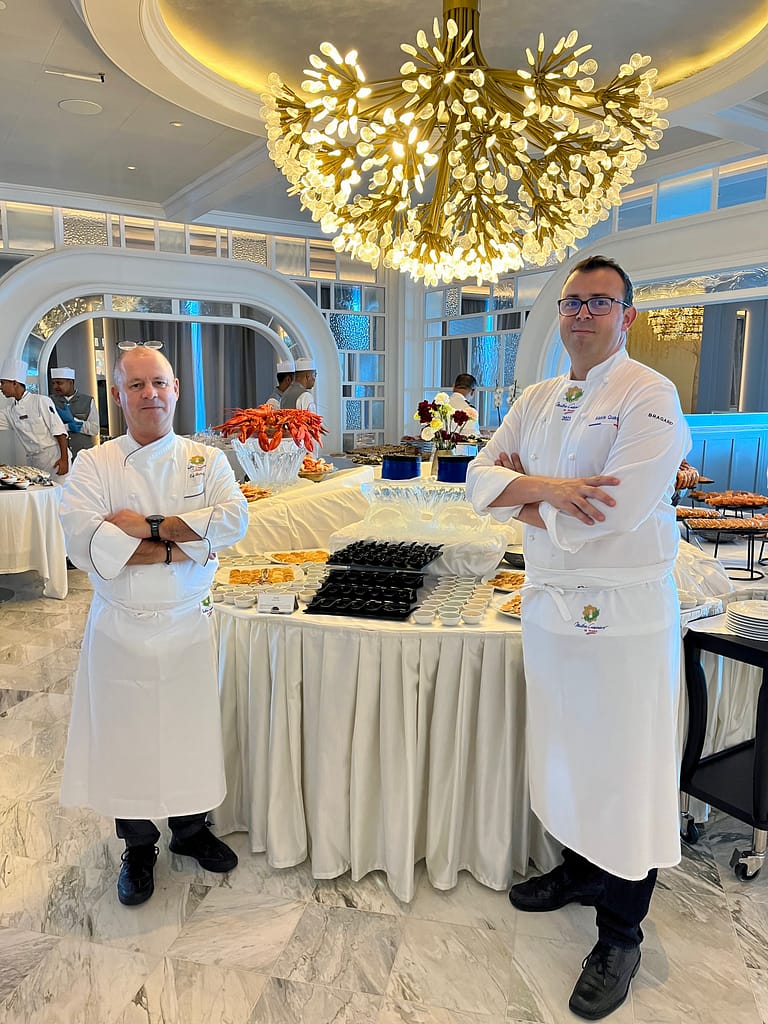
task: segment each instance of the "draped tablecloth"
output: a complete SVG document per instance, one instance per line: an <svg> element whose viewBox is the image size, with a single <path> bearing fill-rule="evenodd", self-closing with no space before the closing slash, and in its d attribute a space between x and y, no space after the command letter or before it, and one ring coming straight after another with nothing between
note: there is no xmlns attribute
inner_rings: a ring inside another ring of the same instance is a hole
<svg viewBox="0 0 768 1024"><path fill-rule="evenodd" d="M217 604L219 670L228 792L224 803L214 814L217 832L249 831L252 851L266 851L270 865L287 868L310 857L313 877L331 879L350 869L355 881L376 868L385 871L391 890L405 902L414 895L414 864L424 857L431 884L442 890L454 887L460 870L468 869L480 882L499 891L508 888L514 872L527 873L529 858L545 870L557 863L557 850L530 810L525 754L525 690L519 622L489 611L482 626L451 629L307 615L262 615Z"/></svg>
<svg viewBox="0 0 768 1024"><path fill-rule="evenodd" d="M65 542L58 514L61 489L57 486L33 486L25 490L0 488L0 573L19 573L34 569L45 579L44 592L45 597L64 599L68 591Z"/></svg>

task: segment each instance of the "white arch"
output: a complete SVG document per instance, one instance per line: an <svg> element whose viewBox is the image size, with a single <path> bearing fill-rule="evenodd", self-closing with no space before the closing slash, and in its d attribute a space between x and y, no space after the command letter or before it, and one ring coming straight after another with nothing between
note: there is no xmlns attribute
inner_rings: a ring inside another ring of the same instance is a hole
<svg viewBox="0 0 768 1024"><path fill-rule="evenodd" d="M667 278L702 275L734 268L765 265L768 233L768 203L762 202L713 213L707 217L685 218L605 236L580 250L576 256L558 267L539 295L521 333L515 372L518 380L524 387L552 374L553 349L560 345L556 302L572 265L579 260L598 253L611 257L626 269L635 286ZM685 296L685 304L705 304L739 300L745 296L741 292L719 292ZM754 298L757 294L753 289L748 296Z"/></svg>
<svg viewBox="0 0 768 1024"><path fill-rule="evenodd" d="M53 251L19 264L0 281L0 362L7 357L20 357L30 332L42 316L57 304L80 296L108 293L237 302L256 307L279 319L299 349L314 359L318 370L317 395L328 434L326 445L331 452L341 447L341 377L337 346L324 317L300 287L273 271L249 263L168 253L128 252L118 249L85 246ZM109 310L98 315L109 316Z"/></svg>

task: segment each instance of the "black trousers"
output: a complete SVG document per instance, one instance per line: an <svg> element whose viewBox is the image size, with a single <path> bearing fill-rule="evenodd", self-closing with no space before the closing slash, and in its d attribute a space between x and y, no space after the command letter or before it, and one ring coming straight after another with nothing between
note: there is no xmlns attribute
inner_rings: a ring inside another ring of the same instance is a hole
<svg viewBox="0 0 768 1024"><path fill-rule="evenodd" d="M127 847L131 847L156 844L160 836L160 832L151 820L139 819L115 819L116 831L117 836L125 841ZM174 837L181 839L188 839L205 826L208 811L188 815L178 816L168 818L169 827Z"/></svg>
<svg viewBox="0 0 768 1024"><path fill-rule="evenodd" d="M637 881L628 880L609 873L597 867L580 855L565 847L563 854L566 871L573 879L586 880L597 878L602 881L602 892L596 903L596 914L599 939L608 943L626 948L632 948L642 943L643 933L640 924L647 914L657 878L657 869L652 869L644 879Z"/></svg>

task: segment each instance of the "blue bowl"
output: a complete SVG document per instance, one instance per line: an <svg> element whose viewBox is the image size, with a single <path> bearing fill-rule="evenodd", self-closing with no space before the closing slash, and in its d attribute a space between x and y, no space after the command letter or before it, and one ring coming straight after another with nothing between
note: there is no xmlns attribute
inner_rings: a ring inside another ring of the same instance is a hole
<svg viewBox="0 0 768 1024"><path fill-rule="evenodd" d="M446 483L465 483L469 463L473 460L474 456L450 454L439 456L437 464L437 477L438 481Z"/></svg>
<svg viewBox="0 0 768 1024"><path fill-rule="evenodd" d="M382 467L382 479L397 480L412 479L421 476L421 458L417 455L392 454L383 456Z"/></svg>

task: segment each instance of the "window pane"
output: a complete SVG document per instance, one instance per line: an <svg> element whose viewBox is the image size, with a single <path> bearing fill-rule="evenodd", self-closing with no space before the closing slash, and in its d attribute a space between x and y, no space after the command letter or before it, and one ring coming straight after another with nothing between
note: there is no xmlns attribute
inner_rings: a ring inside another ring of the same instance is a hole
<svg viewBox="0 0 768 1024"><path fill-rule="evenodd" d="M518 278L517 285L518 306L531 306L546 283L552 276L552 272L543 272L523 275Z"/></svg>
<svg viewBox="0 0 768 1024"><path fill-rule="evenodd" d="M362 295L361 286L337 284L333 286L334 294L334 308L339 309L348 310L356 312L361 312Z"/></svg>
<svg viewBox="0 0 768 1024"><path fill-rule="evenodd" d="M482 312L487 311L490 306L490 286L465 285L462 286L461 295L461 310L462 314Z"/></svg>
<svg viewBox="0 0 768 1024"><path fill-rule="evenodd" d="M364 312L374 312L383 313L385 310L385 289L378 287L366 287L364 290Z"/></svg>
<svg viewBox="0 0 768 1024"><path fill-rule="evenodd" d="M371 355L360 355L358 358L358 371L356 380L364 383L384 381L384 366L385 356Z"/></svg>
<svg viewBox="0 0 768 1024"><path fill-rule="evenodd" d="M515 365L519 346L520 334L515 334L507 335L503 338L504 348L503 379L502 383L506 386L511 385L515 379Z"/></svg>
<svg viewBox="0 0 768 1024"><path fill-rule="evenodd" d="M217 233L215 228L194 227L190 226L189 233L189 250L191 255L217 256Z"/></svg>
<svg viewBox="0 0 768 1024"><path fill-rule="evenodd" d="M470 338L470 371L476 378L481 387L494 387L498 381L499 365L499 339L495 336L486 336Z"/></svg>
<svg viewBox="0 0 768 1024"><path fill-rule="evenodd" d="M7 207L8 241L7 248L42 251L54 248L54 234L53 211L51 207L9 203Z"/></svg>
<svg viewBox="0 0 768 1024"><path fill-rule="evenodd" d="M122 312L149 312L170 314L172 310L172 299L138 296L112 295L112 310Z"/></svg>
<svg viewBox="0 0 768 1024"><path fill-rule="evenodd" d="M107 223L106 214L78 210L64 209L62 213L63 227L63 241L65 246L86 245L95 245L104 246L108 245Z"/></svg>
<svg viewBox="0 0 768 1024"><path fill-rule="evenodd" d="M336 254L330 242L311 240L309 244L309 261L310 265L309 276L314 277L336 279Z"/></svg>
<svg viewBox="0 0 768 1024"><path fill-rule="evenodd" d="M515 302L515 282L512 278L511 280L502 280L495 284L493 290L493 309L497 310L514 308Z"/></svg>
<svg viewBox="0 0 768 1024"><path fill-rule="evenodd" d="M376 272L369 264L353 259L351 255L346 252L338 253L338 265L339 271L338 275L340 279L348 281L371 282L376 282Z"/></svg>
<svg viewBox="0 0 768 1024"><path fill-rule="evenodd" d="M179 307L181 315L196 316L205 316L230 317L233 315L232 304L228 303L212 301L190 300L180 300Z"/></svg>
<svg viewBox="0 0 768 1024"><path fill-rule="evenodd" d="M118 216L111 216L111 224L112 246L115 247L121 247L122 245L120 225L120 221Z"/></svg>
<svg viewBox="0 0 768 1024"><path fill-rule="evenodd" d="M372 335L372 347L374 350L383 351L385 347L385 317L371 317Z"/></svg>
<svg viewBox="0 0 768 1024"><path fill-rule="evenodd" d="M684 178L659 183L656 218L658 222L708 212L711 207L712 177L711 170Z"/></svg>
<svg viewBox="0 0 768 1024"><path fill-rule="evenodd" d="M732 172L728 172L721 170L718 185L718 208L724 208L749 202L765 200L766 196L766 185L768 173L768 169L765 166Z"/></svg>
<svg viewBox="0 0 768 1024"><path fill-rule="evenodd" d="M344 429L349 430L362 429L362 402L353 400L344 402L345 420Z"/></svg>
<svg viewBox="0 0 768 1024"><path fill-rule="evenodd" d="M125 243L127 248L149 251L154 251L155 247L154 222L150 220L126 217L124 219Z"/></svg>
<svg viewBox="0 0 768 1024"><path fill-rule="evenodd" d="M652 224L652 195L648 194L626 202L618 209L619 227L620 231Z"/></svg>
<svg viewBox="0 0 768 1024"><path fill-rule="evenodd" d="M453 320L448 323L448 335L452 337L463 336L474 333L481 333L487 328L487 319L483 317L471 317L465 319L457 320Z"/></svg>
<svg viewBox="0 0 768 1024"><path fill-rule="evenodd" d="M160 251L180 253L186 253L186 241L184 225L166 222L159 222L159 245Z"/></svg>
<svg viewBox="0 0 768 1024"><path fill-rule="evenodd" d="M370 349L370 330L369 326L370 318L363 315L353 315L332 313L329 318L329 326L339 349L366 350Z"/></svg>
<svg viewBox="0 0 768 1024"><path fill-rule="evenodd" d="M426 319L437 319L442 317L443 313L443 293L441 289L440 291L433 291L425 293L425 315Z"/></svg>

